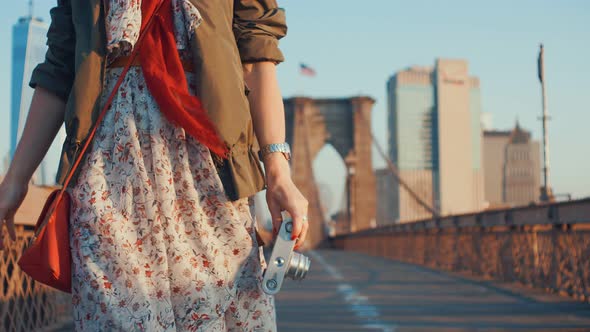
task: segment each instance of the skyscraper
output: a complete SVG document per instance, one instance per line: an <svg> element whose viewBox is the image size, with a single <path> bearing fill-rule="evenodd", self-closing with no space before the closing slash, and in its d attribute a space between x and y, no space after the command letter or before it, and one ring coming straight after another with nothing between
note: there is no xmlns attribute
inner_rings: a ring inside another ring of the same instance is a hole
<svg viewBox="0 0 590 332"><path fill-rule="evenodd" d="M512 130L503 131L493 130L484 131L483 135L485 180L485 199L489 208L506 207L531 204L538 201L541 184L541 172L540 145L538 141L532 140L530 132L521 128L518 122Z"/></svg>
<svg viewBox="0 0 590 332"><path fill-rule="evenodd" d="M413 67L396 73L388 82L388 140L390 157L400 170L401 177L420 196L443 215L477 211L483 207L483 183L480 118L481 104L478 78L468 75L468 63L462 60L437 59L435 67ZM392 207L401 221L424 218L432 216L402 188L396 183L390 196L395 198Z"/></svg>
<svg viewBox="0 0 590 332"><path fill-rule="evenodd" d="M17 144L22 134L34 90L28 86L28 82L36 65L44 60L45 53L47 49L46 42L46 36L49 26L31 14L26 17L21 17L13 27L11 94L11 110L10 157L12 158L15 152ZM49 185L54 183L62 144L65 137L64 129L62 128L44 159L35 173L32 180L36 184Z"/></svg>

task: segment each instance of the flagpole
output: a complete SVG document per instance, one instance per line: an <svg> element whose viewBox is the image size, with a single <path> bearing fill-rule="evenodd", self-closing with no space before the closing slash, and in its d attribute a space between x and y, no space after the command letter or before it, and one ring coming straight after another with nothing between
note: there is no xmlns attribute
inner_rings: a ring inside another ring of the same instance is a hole
<svg viewBox="0 0 590 332"><path fill-rule="evenodd" d="M543 44L540 44L540 48L538 62L538 72L542 93L542 114L541 118L542 122L543 138L543 148L544 160L543 171L544 183L541 189L541 195L540 200L543 202L547 202L555 200L551 189L550 178L549 153L548 130L548 121L549 119L547 98L544 73L544 49Z"/></svg>
<svg viewBox="0 0 590 332"><path fill-rule="evenodd" d="M303 83L302 85L303 80L303 76L298 70L297 75L298 79L297 88L297 96L301 97L305 96L303 94L303 89L302 91Z"/></svg>

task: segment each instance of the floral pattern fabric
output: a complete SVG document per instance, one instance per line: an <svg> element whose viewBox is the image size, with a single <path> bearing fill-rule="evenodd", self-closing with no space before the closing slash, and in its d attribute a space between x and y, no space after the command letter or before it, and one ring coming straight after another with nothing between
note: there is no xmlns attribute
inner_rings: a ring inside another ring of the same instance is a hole
<svg viewBox="0 0 590 332"><path fill-rule="evenodd" d="M107 9L107 14L105 22L106 26L107 40L108 62L112 62L117 57L123 55L129 55L138 39L142 22L141 5L142 0L102 0L106 1ZM193 34L195 29L202 23L202 17L197 8L189 0L170 0L172 3L172 13L174 20L176 45L182 57L185 55L184 51L188 49L190 38Z"/></svg>
<svg viewBox="0 0 590 332"><path fill-rule="evenodd" d="M261 291L262 271L267 265L256 239L256 226L253 198L228 201L208 149L164 117L148 90L140 67L131 67L125 77L95 136L83 163L75 186L68 189L72 199L70 225L70 246L72 253L72 293L73 317L76 331L277 331L274 297ZM141 24L136 13L141 1L110 1L109 18L118 18L122 21L109 36L110 53L122 55L129 51L119 46L124 39L132 47L137 37L135 28L124 30L124 26ZM122 71L121 67L107 68L101 104L104 104ZM195 93L194 74L186 72L190 93ZM174 13L186 21L187 7Z"/></svg>
<svg viewBox="0 0 590 332"><path fill-rule="evenodd" d="M208 149L165 118L160 112L155 101L148 91L140 67L131 67L94 138L92 147L81 167L77 183L70 192L72 199L70 227L70 241L73 261L72 288L75 328L81 331L276 331L274 297L263 292L261 287L262 271L267 265L256 240L253 198L228 201ZM111 90L123 68L109 68L107 72L105 92ZM193 92L193 74L187 73L188 88Z"/></svg>

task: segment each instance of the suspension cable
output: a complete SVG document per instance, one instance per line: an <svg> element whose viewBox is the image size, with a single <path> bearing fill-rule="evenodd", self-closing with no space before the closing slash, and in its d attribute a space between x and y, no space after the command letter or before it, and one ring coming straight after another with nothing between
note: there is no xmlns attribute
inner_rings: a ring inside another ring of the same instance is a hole
<svg viewBox="0 0 590 332"><path fill-rule="evenodd" d="M369 129L372 141L381 157L385 160L389 170L393 175L401 186L410 194L410 196L435 217L438 216L438 212L429 204L418 195L405 180L403 180L400 173L398 169L391 160L385 153L372 131L370 124L361 111L359 111L360 117L363 122Z"/></svg>

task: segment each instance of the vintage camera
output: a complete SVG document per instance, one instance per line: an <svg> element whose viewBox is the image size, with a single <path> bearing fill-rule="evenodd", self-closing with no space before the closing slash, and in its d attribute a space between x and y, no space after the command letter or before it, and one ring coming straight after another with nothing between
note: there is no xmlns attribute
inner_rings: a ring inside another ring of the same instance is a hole
<svg viewBox="0 0 590 332"><path fill-rule="evenodd" d="M263 275L262 287L265 293L272 295L276 294L280 289L285 278L288 277L294 280L302 280L306 275L310 267L310 259L304 255L293 251L296 240L291 240L291 235L293 227L293 222L291 217L287 213L282 213L283 220L272 251L270 259L267 263L267 267Z"/></svg>

